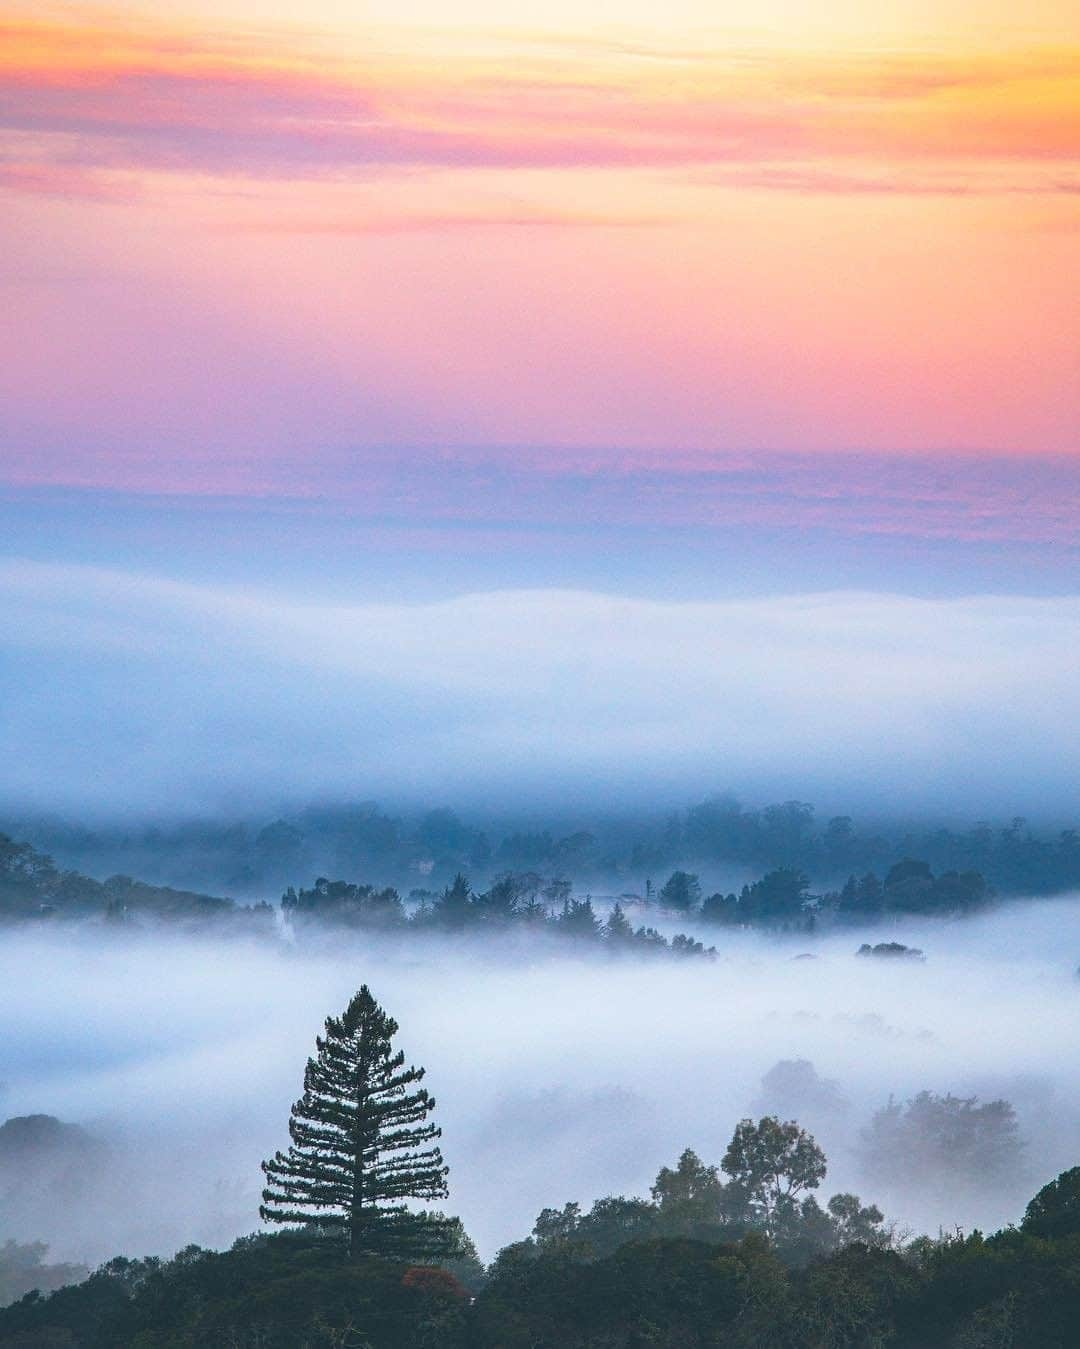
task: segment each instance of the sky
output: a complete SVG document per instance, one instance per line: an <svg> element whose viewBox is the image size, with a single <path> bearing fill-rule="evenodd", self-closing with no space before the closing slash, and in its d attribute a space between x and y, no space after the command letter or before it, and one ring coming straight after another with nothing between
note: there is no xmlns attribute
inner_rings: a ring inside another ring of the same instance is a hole
<svg viewBox="0 0 1080 1349"><path fill-rule="evenodd" d="M334 475L363 495L374 451L414 464L424 450L510 462L539 455L547 472L706 469L718 455L766 450L1047 455L1077 452L1078 26L1065 4L605 3L522 6L400 4L281 3L7 4L0 58L0 247L5 359L0 376L7 481L188 493L319 493Z"/></svg>
<svg viewBox="0 0 1080 1349"><path fill-rule="evenodd" d="M157 0L115 5L0 2L0 729L23 750L18 789L37 804L217 800L270 775L279 745L289 745L303 790L363 780L475 794L506 790L494 760L556 779L660 781L654 760L670 734L669 773L706 786L785 790L793 748L805 780L835 798L881 782L891 716L905 729L897 790L937 801L967 784L991 802L1073 800L1061 762L1080 682L1070 646L1080 585L1080 213L1080 24L1071 3L954 0L719 3L588 0L511 8L487 3ZM804 627L775 645L776 612L803 604L820 616L859 679L836 682L821 636ZM335 650L384 643L398 664L352 657L350 686ZM880 633L923 663L901 690ZM321 675L299 682L290 644L303 632ZM252 731L245 670L278 720ZM473 636L466 677L439 653ZM574 645L583 610L607 640ZM840 765L835 742L854 707L857 730ZM277 611L277 651L266 648L265 612ZM604 689L603 734L587 724Z"/></svg>

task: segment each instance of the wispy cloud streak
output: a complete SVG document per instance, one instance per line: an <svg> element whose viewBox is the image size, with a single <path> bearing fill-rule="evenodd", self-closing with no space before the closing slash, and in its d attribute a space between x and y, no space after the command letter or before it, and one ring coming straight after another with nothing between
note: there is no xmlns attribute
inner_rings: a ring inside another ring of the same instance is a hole
<svg viewBox="0 0 1080 1349"><path fill-rule="evenodd" d="M755 185L788 189L808 178L832 190L866 191L866 179L836 171L832 161L868 158L900 165L899 188L912 164L956 159L1056 164L1080 154L1080 125L1069 87L1080 65L1074 51L1054 49L965 57L865 52L845 56L716 50L685 56L567 45L553 57L541 43L521 43L500 62L461 55L444 63L418 57L319 58L317 48L260 35L243 42L239 33L193 35L164 29L117 33L27 22L0 29L0 125L7 134L32 138L42 161L103 169L292 178L395 168L670 168L799 161L802 175L760 174ZM1048 177L1040 190L1054 192L1056 180Z"/></svg>

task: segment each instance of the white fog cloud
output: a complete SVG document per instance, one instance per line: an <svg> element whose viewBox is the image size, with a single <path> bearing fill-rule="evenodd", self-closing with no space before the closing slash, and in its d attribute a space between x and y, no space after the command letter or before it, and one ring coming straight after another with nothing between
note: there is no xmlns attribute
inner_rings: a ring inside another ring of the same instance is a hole
<svg viewBox="0 0 1080 1349"><path fill-rule="evenodd" d="M720 602L667 602L556 590L495 592L424 604L332 604L79 567L10 562L0 565L0 729L5 747L5 803L88 812L257 805L330 794L505 803L509 792L521 800L669 797L681 801L712 789L816 798L854 811L867 805L1067 813L1080 805L1074 768L1080 711L1080 598L980 597L938 600L852 592Z"/></svg>
<svg viewBox="0 0 1080 1349"><path fill-rule="evenodd" d="M688 1145L718 1163L737 1120L755 1106L762 1076L779 1060L803 1057L840 1086L851 1108L840 1120L798 1113L823 1142L831 1164L824 1194L852 1187L919 1229L1015 1221L1033 1190L1080 1159L1080 1054L1075 1030L1080 987L1073 970L1080 955L1080 900L1023 902L965 921L914 921L889 933L926 950L926 964L861 960L852 953L865 934L841 931L814 942L815 960L794 960L810 941L714 932L717 961L609 961L525 953L519 946L411 939L398 944L336 934L322 948L183 936L106 934L88 928L10 932L0 946L0 1013L5 1043L0 1117L44 1111L89 1127L112 1144L113 1161L91 1180L86 1202L58 1207L46 1197L6 1216L7 1235L50 1240L57 1259L170 1250L191 1241L220 1245L257 1226L259 1160L287 1142L284 1126L317 1031L365 980L401 1025L400 1046L427 1069L451 1169L452 1203L489 1257L498 1245L527 1233L540 1207L612 1193L646 1193L657 1171ZM1010 1099L1016 1107L1027 1155L1013 1188L960 1195L920 1182L891 1195L858 1169L858 1132L892 1093L905 1099L921 1089Z"/></svg>

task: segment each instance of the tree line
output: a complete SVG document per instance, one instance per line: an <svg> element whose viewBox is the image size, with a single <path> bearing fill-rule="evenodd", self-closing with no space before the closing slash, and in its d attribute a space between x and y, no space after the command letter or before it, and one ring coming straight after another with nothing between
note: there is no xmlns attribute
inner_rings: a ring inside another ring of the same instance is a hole
<svg viewBox="0 0 1080 1349"><path fill-rule="evenodd" d="M715 956L715 949L684 933L668 939L653 926L632 923L619 901L602 917L590 896L574 896L571 882L561 879L546 881L534 872L523 875L508 873L497 877L486 891L474 891L467 877L459 873L441 893L413 889L407 905L396 889L318 878L310 889L288 889L281 900L282 913L296 927L327 924L386 932L477 934L514 930L533 936L547 935L615 953L667 953L686 956Z"/></svg>
<svg viewBox="0 0 1080 1349"><path fill-rule="evenodd" d="M605 913L588 895L575 894L572 880L535 871L497 873L485 890L475 889L466 875L458 872L441 891L413 886L404 900L396 887L318 877L309 888L290 886L281 898L281 912L297 927L315 922L384 931L486 932L507 927L604 944L610 950L705 955L713 953L701 941L685 933L667 939L652 923L633 920L644 912L698 918L708 925L812 931L822 923L872 923L891 916L938 914L952 916L976 912L994 896L981 873L950 871L935 875L926 861L906 858L892 865L881 879L873 872L849 876L841 888L813 893L807 873L790 867L777 868L735 892L704 894L699 875L677 868L658 888L646 877L643 894L624 893ZM98 918L117 923L143 918L193 925L212 921L272 932L274 911L266 901L247 906L230 899L146 884L121 875L103 882L57 867L50 856L0 833L0 919Z"/></svg>
<svg viewBox="0 0 1080 1349"><path fill-rule="evenodd" d="M696 918L714 926L815 930L821 923L871 923L890 916L928 915L955 916L975 912L989 902L993 895L981 874L948 872L936 877L925 862L905 859L892 867L882 880L873 873L849 877L841 889L812 894L806 874L790 868L777 869L733 892L704 895L699 875L677 869L657 888L647 879L644 895L623 894L602 919L590 896L574 896L571 880L545 877L536 872L498 874L486 891L475 891L461 872L440 892L413 888L406 903L395 888L318 878L309 889L289 887L281 901L282 912L297 926L312 921L388 930L410 927L455 932L499 929L510 925L590 940L603 939L611 948L669 949L686 954L707 954L702 944L683 934L669 942L651 925L633 924L627 912Z"/></svg>
<svg viewBox="0 0 1080 1349"><path fill-rule="evenodd" d="M789 867L779 868L742 887L740 892L718 893L703 897L699 875L677 869L656 893L659 904L680 914L698 912L705 921L721 925L765 927L780 926L813 929L820 923L867 923L891 916L935 915L958 916L975 912L989 902L994 894L981 873L948 871L936 876L924 860L905 858L892 865L883 878L871 871L860 876L850 875L841 888L812 894L810 878L802 871Z"/></svg>
<svg viewBox="0 0 1080 1349"><path fill-rule="evenodd" d="M86 828L56 820L8 821L7 831L65 859L66 866L101 875L111 871L137 874L158 885L250 896L281 888L298 875L367 875L379 884L398 883L403 876L428 877L439 888L461 870L484 881L503 871L574 875L587 885L640 884L647 875L724 866L761 873L787 867L807 873L818 884L832 884L847 874L885 873L904 857L921 858L936 872L978 872L1001 894L1052 894L1080 888L1080 827L1038 826L1021 817L961 827L834 815L820 820L812 804L790 799L759 808L746 806L730 795L716 795L677 811L583 818L535 827L468 819L446 806L406 816L389 813L370 801L311 807L280 818L257 820L196 819L170 824Z"/></svg>

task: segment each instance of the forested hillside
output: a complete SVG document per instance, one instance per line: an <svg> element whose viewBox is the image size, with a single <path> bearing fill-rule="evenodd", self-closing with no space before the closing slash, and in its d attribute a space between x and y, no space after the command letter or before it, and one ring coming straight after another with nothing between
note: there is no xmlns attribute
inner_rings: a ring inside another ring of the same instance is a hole
<svg viewBox="0 0 1080 1349"><path fill-rule="evenodd" d="M837 816L820 819L810 803L791 800L753 809L728 796L716 796L674 812L620 816L604 812L550 820L498 820L442 807L411 815L391 813L370 802L310 807L277 818L100 823L91 828L53 818L0 820L0 828L63 860L62 865L102 877L119 871L165 885L259 899L315 876L363 878L378 886L443 888L459 871L472 877L482 889L506 872L572 880L585 889L642 891L678 870L699 872L711 886L737 877L739 882L785 868L806 874L815 893L841 887L848 875L886 877L894 866L910 858L922 860L937 874L977 872L1000 895L1046 895L1080 888L1080 827L1015 819L959 827L951 824Z"/></svg>
<svg viewBox="0 0 1080 1349"><path fill-rule="evenodd" d="M1074 1349L1080 1316L1080 1167L1066 1173L1034 1197L1020 1225L990 1235L958 1233L903 1245L849 1209L828 1217L812 1257L786 1250L758 1230L727 1239L705 1192L683 1188L677 1170L660 1174L653 1200L602 1200L582 1219L574 1206L541 1214L531 1237L504 1250L485 1272L463 1237L441 1262L419 1263L371 1255L352 1261L328 1241L292 1234L244 1238L224 1253L188 1248L169 1261L115 1258L82 1282L44 1296L32 1294L0 1312L2 1349L186 1349L214 1345L248 1349L610 1349L776 1349Z"/></svg>

